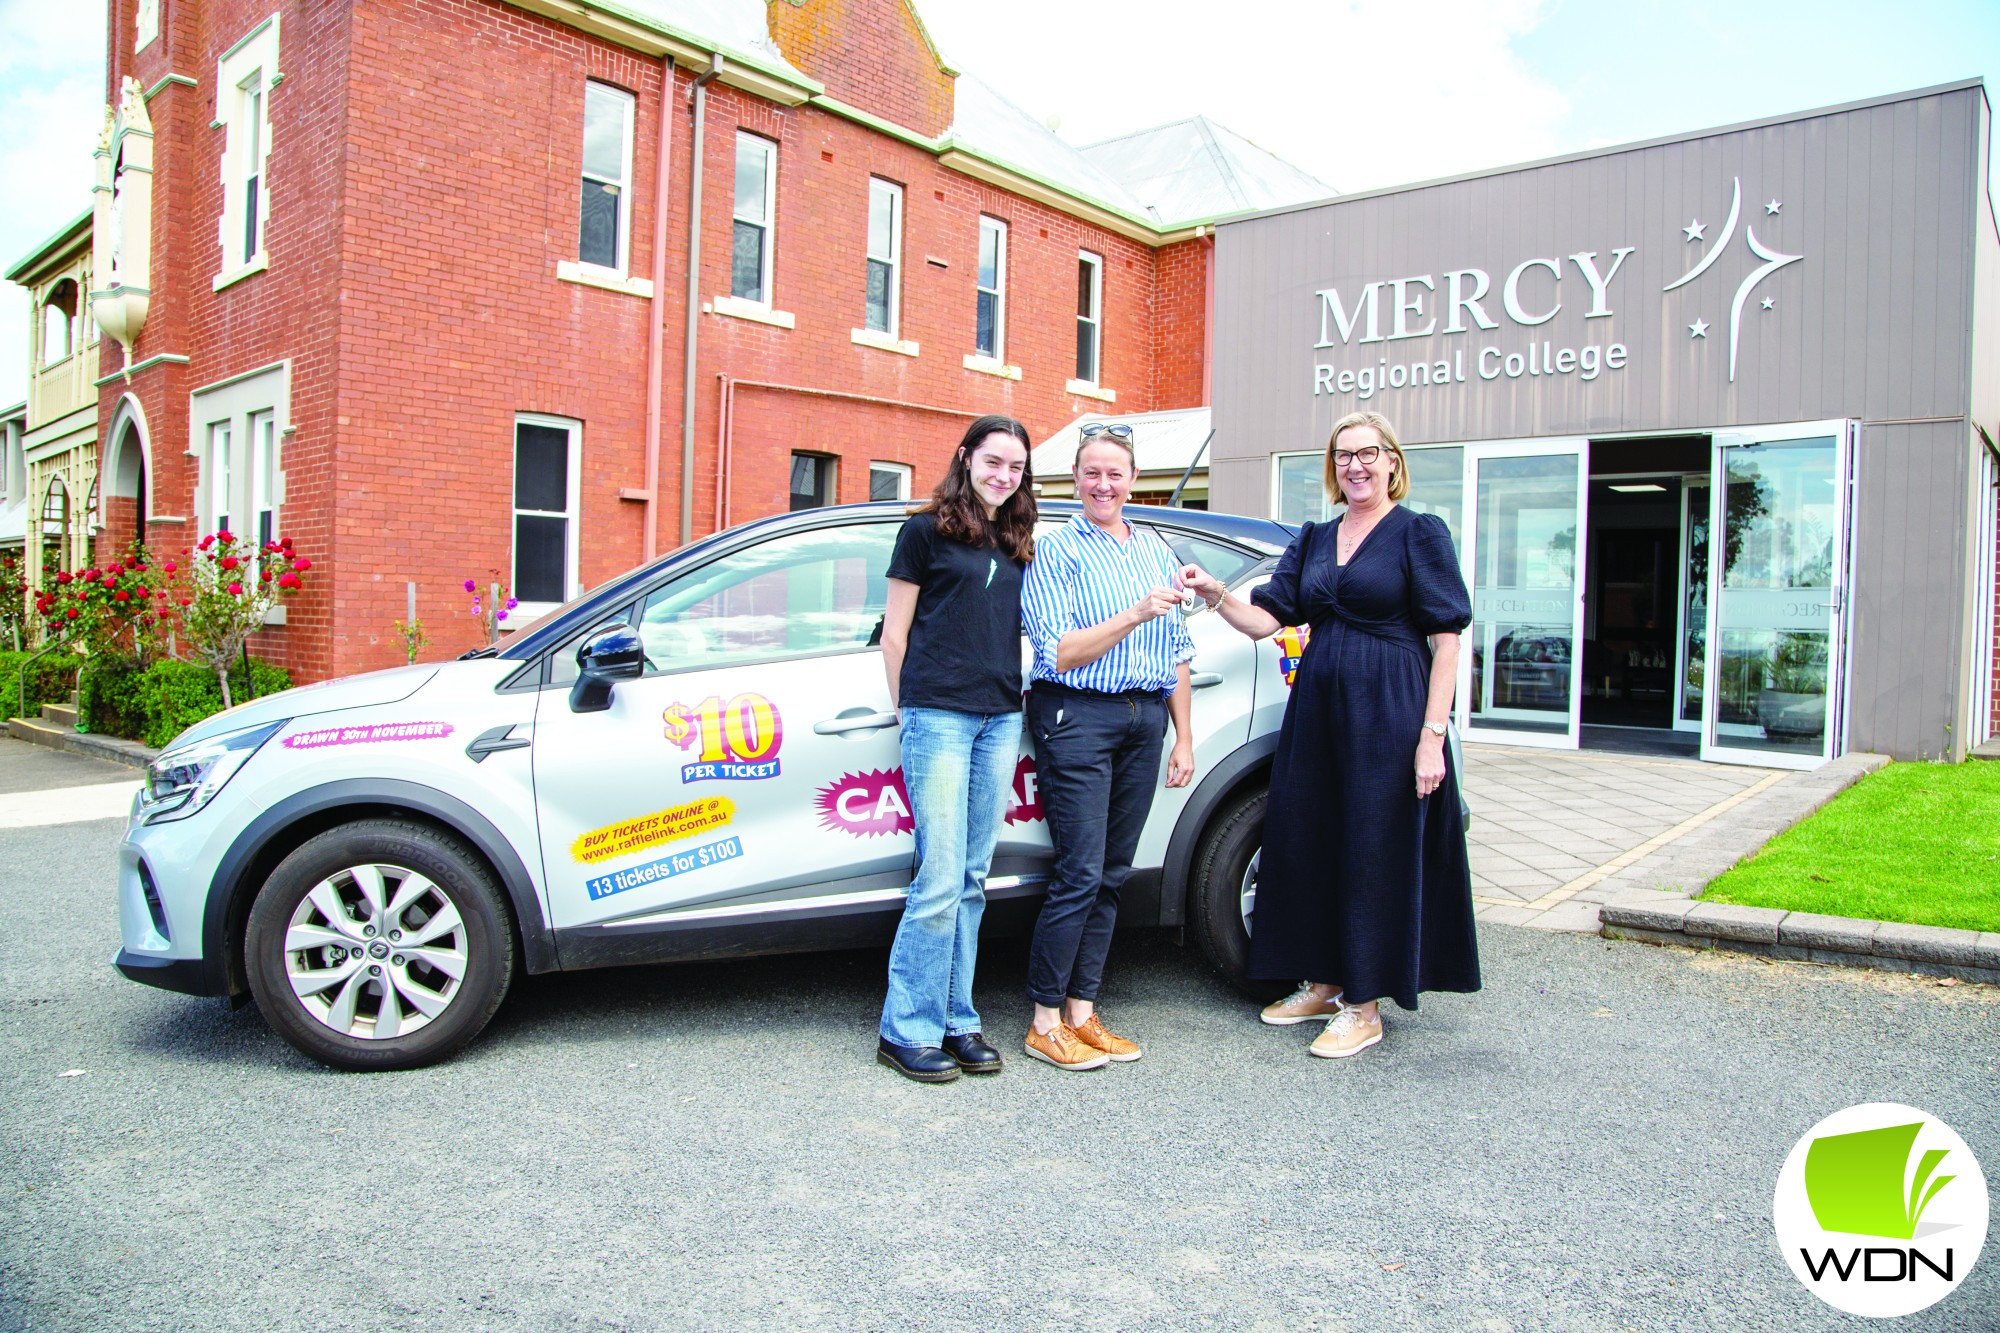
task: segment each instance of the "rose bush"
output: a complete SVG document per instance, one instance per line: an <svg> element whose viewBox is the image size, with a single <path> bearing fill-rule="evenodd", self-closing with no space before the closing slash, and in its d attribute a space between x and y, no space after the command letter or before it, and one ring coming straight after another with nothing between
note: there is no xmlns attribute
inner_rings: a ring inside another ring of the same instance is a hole
<svg viewBox="0 0 2000 1333"><path fill-rule="evenodd" d="M289 536L259 546L226 530L204 536L181 560L163 565L171 613L177 622L183 655L211 670L218 684L224 707L233 704L228 671L236 663L250 637L263 628L270 610L303 588L303 575L312 568L311 559L298 555Z"/></svg>

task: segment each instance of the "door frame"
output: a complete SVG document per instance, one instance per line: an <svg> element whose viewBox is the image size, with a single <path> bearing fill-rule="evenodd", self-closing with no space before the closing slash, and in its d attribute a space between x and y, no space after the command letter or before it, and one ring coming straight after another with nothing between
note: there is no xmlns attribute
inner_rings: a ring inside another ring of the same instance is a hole
<svg viewBox="0 0 2000 1333"><path fill-rule="evenodd" d="M1688 633L1690 628L1689 599L1692 591L1689 568L1692 553L1691 534L1692 517L1690 487L1697 484L1705 488L1711 487L1713 476L1713 456L1707 473L1681 474L1679 567L1677 572L1676 639L1673 704L1671 730L1702 734L1702 723L1699 718L1690 720L1684 718L1684 698L1689 664ZM1704 637L1704 701L1708 692L1706 642ZM1706 597L1704 611L1704 636L1706 632ZM1712 501L1709 518L1712 524Z"/></svg>
<svg viewBox="0 0 2000 1333"><path fill-rule="evenodd" d="M1471 713L1473 650L1462 644L1458 666L1456 717L1464 741L1571 750L1580 748L1580 713L1583 651L1584 579L1588 521L1590 436L1560 436L1525 440L1469 442L1464 444L1463 479L1464 538L1459 556L1467 590L1474 600L1474 624L1481 623L1477 614L1478 498L1479 465L1488 459L1574 455L1576 466L1576 544L1572 578L1573 586L1568 724L1565 732L1529 732L1473 721ZM1490 645L1485 645L1482 684L1489 699L1495 665Z"/></svg>
<svg viewBox="0 0 2000 1333"><path fill-rule="evenodd" d="M1844 753L1846 746L1846 684L1848 677L1852 609L1851 574L1854 517L1853 490L1854 458L1860 425L1851 419L1715 429L1711 434L1709 589L1707 611L1703 703L1699 758L1706 762L1809 771ZM1727 497L1724 451L1729 448L1825 437L1834 439L1835 505L1827 659L1826 714L1821 751L1818 755L1751 750L1722 744L1714 731L1718 704L1719 623L1725 534L1723 528Z"/></svg>

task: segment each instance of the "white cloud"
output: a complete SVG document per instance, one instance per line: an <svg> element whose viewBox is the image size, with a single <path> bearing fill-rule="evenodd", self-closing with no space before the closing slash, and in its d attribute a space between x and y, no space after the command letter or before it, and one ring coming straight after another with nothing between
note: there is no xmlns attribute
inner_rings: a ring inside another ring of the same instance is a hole
<svg viewBox="0 0 2000 1333"><path fill-rule="evenodd" d="M8 206L0 211L0 268L8 267L90 205L94 150L103 115L105 17L102 3L7 0L0 4L0 188L6 191ZM25 398L31 317L27 291L12 283L0 283L0 406Z"/></svg>
<svg viewBox="0 0 2000 1333"><path fill-rule="evenodd" d="M1075 0L1014 0L999 23L991 7L968 0L918 0L921 13L948 58L1038 116L1058 115L1062 137L1081 144L1202 113L1343 190L1365 189L1553 154L1568 105L1561 92L1533 74L1511 48L1515 39L1539 25L1548 9L1540 0L1351 0L1330 4L1277 0L1237 0L1222 6L1177 0L1140 7Z"/></svg>

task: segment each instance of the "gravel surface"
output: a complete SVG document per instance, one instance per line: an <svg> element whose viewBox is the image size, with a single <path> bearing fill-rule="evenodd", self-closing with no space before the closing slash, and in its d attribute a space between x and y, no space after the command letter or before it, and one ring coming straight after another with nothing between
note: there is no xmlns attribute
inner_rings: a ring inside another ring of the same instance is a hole
<svg viewBox="0 0 2000 1333"><path fill-rule="evenodd" d="M1351 1062L1307 1059L1313 1025L1270 1030L1164 933L1121 936L1104 1002L1108 1019L1147 1047L1141 1063L1066 1074L1019 1057L1024 948L1006 939L989 945L977 997L1009 1064L1000 1076L932 1088L908 1083L871 1062L884 956L871 952L525 979L482 1039L448 1066L389 1076L331 1073L298 1057L250 1010L153 991L117 977L111 871L117 822L0 831L0 1327L40 1329L1120 1329L1781 1330L1881 1327L1823 1307L1784 1268L1768 1220L1777 1169L1796 1138L1828 1112L1867 1100L1907 1101L1945 1119L2000 1180L2000 991L1496 927L1482 930L1487 990L1389 1013L1388 1041ZM2000 1329L2000 1236L1956 1294L1899 1328Z"/></svg>

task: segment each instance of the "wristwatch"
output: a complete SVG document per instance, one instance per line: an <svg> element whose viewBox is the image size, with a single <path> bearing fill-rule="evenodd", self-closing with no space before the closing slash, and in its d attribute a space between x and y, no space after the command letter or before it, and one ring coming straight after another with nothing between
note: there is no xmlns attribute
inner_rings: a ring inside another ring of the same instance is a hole
<svg viewBox="0 0 2000 1333"><path fill-rule="evenodd" d="M1432 733L1441 738L1446 737L1448 730L1448 724L1444 722L1436 722L1425 720L1422 725L1424 730Z"/></svg>

